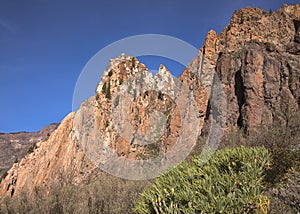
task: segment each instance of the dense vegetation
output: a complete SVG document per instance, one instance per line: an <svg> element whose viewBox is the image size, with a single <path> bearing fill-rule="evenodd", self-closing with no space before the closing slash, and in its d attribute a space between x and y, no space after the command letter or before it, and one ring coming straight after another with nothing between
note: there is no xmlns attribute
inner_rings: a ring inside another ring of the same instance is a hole
<svg viewBox="0 0 300 214"><path fill-rule="evenodd" d="M269 205L269 200L263 194L264 189L263 182L263 174L270 163L270 157L268 151L263 148L253 148L239 147L232 149L226 149L218 151L206 164L202 164L201 156L194 157L191 163L183 162L174 169L159 177L152 186L144 192L135 209L136 213L267 213Z"/></svg>
<svg viewBox="0 0 300 214"><path fill-rule="evenodd" d="M80 214L85 213L89 214L104 213L130 213L134 206L139 194L149 183L149 181L132 181L124 180L108 175L101 175L97 180L93 181L86 185L82 186L69 185L63 186L57 183L52 185L49 193L47 195L47 190L42 188L35 188L33 194L29 196L27 191L25 190L18 195L11 198L7 197L3 199L0 209L0 213L18 214L39 213L56 214L65 213Z"/></svg>

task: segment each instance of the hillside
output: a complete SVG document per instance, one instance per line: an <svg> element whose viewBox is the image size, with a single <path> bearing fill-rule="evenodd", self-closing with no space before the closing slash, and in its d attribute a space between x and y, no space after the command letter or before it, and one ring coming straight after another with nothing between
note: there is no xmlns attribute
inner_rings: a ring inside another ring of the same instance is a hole
<svg viewBox="0 0 300 214"><path fill-rule="evenodd" d="M53 131L57 128L58 124L49 124L51 125L45 127L41 130L37 132L29 132L7 133L1 133L0 136L0 170L3 170L7 169L11 167L15 161L18 161L22 159L25 155L29 149L29 148L34 146L37 142L47 140Z"/></svg>

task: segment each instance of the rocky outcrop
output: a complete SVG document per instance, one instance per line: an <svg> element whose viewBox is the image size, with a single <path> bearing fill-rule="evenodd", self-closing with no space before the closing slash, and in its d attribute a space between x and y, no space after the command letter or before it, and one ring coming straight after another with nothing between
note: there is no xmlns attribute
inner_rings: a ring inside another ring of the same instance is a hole
<svg viewBox="0 0 300 214"><path fill-rule="evenodd" d="M292 68L291 64L299 64L299 56L290 54L286 52L271 52L268 50L269 44L256 41L251 41L245 44L245 48L237 51L224 53L218 60L217 67L217 71L224 85L224 89L227 96L228 114L228 125L236 126L250 130L263 125L269 125L279 119L284 124L290 111L298 109L299 105L299 77L297 77L298 69Z"/></svg>
<svg viewBox="0 0 300 214"><path fill-rule="evenodd" d="M212 30L208 32L204 43L197 57L193 59L182 75L193 72L199 77L204 86L204 89L209 97L214 76L216 73L222 84L224 92L226 96L227 113L225 129L236 128L242 128L246 131L255 131L260 125L271 125L275 120L285 124L288 116L294 111L299 108L300 101L299 70L300 66L299 61L299 25L299 15L300 5L282 5L284 6L274 13L267 12L257 8L252 8L248 7L234 13L228 26L218 35ZM207 133L209 129L211 112L206 112L206 116L208 121L204 127L203 133ZM219 102L219 106L223 102ZM206 109L209 109L209 104Z"/></svg>
<svg viewBox="0 0 300 214"><path fill-rule="evenodd" d="M299 43L299 15L300 5L295 5L289 6L285 5L274 13L268 13L260 9L246 8L234 13L229 25L216 37L214 33L209 33L202 49L210 50L205 57L211 65L215 65L215 70L222 83L227 99L227 127L237 127L245 129L247 131L254 130L261 125L270 125L277 120L285 124L290 114L294 111L299 108L300 100L300 77L299 72L300 68Z"/></svg>
<svg viewBox="0 0 300 214"><path fill-rule="evenodd" d="M206 94L194 93L189 83L190 79L175 80L166 67L161 65L157 74L153 77L146 67L135 58L123 54L119 57L111 60L109 65L103 75L102 80L96 88L96 95L85 101L77 112L70 113L47 140L36 144L36 149L31 153L26 155L19 163L15 163L1 184L0 189L0 195L8 194L12 196L18 193L21 189L28 188L30 193L36 186L50 187L54 182L78 184L89 181L101 173L98 165L111 161L106 156L112 149L119 157L123 157L133 160L142 160L166 155L171 150L182 131L181 127L184 122L179 113L186 115L185 121L189 121L190 113L183 110L190 105L189 112L193 108L191 100L203 100L207 102ZM205 110L202 105L198 105L196 113L201 112L200 118L204 121ZM191 134L184 132L188 137L199 136L195 128ZM194 89L201 89L201 84L195 81ZM184 87L184 93L178 93ZM129 94L129 99L123 99ZM202 125L197 122L197 126Z"/></svg>
<svg viewBox="0 0 300 214"><path fill-rule="evenodd" d="M139 172L144 172L144 164L148 164L147 160L151 159L151 166L153 161L159 161L169 160L164 162L167 166L175 157L176 152L170 151L180 151L190 149L188 138L192 139L196 139L204 120L202 105L196 105L196 100L202 97L194 91L189 83L190 79L178 79L174 78L165 66L161 65L157 73L154 77L143 64L133 57L122 55L116 59L112 60L106 71L104 73L101 81L97 87L95 99L91 98L82 105L80 109L75 115L77 137L80 142L84 142L83 148L91 159L98 164L112 173L121 173L124 178L139 179L144 176L154 176L159 170L150 171L145 174ZM119 166L124 164L132 169L139 169L141 170L123 171ZM120 172L111 172L112 168L116 168ZM194 124L196 128L193 127L192 134L190 129ZM200 88L200 84L194 86ZM189 118L195 118L192 122ZM177 145L177 141L183 142ZM133 160L140 160L138 163ZM202 110L202 115L198 116ZM92 122L87 124L87 120Z"/></svg>
<svg viewBox="0 0 300 214"><path fill-rule="evenodd" d="M161 64L157 75L153 78L151 74L144 64L140 63L137 58L121 55L118 59L111 60L109 68L104 73L102 80L97 87L96 92L96 115L101 115L96 118L99 129L102 134L107 136L104 140L104 144L108 144L112 148L121 156L132 159L145 159L158 153L162 153L167 150L175 143L176 136L179 132L180 122L178 110L173 100L161 91L154 90L160 83L163 89L174 88L174 83L170 72ZM154 116L155 112L161 112L166 118L164 119L168 120L167 127L162 128L163 132L155 133L155 127L158 128L156 123L164 121L152 120L159 115ZM123 93L117 95L118 89L123 86L132 97L122 102ZM154 145L139 145L138 143L144 135L147 138L143 140L158 142ZM112 111L117 111L117 109L129 118L123 118L122 115L111 115ZM120 120L120 126L115 127L114 120ZM124 131L131 126L131 134ZM144 86L152 90L145 90ZM137 77L141 82L136 81Z"/></svg>
<svg viewBox="0 0 300 214"><path fill-rule="evenodd" d="M221 121L221 128L227 130L231 128L240 128L246 131L255 131L260 125L269 125L278 119L283 125L287 123L290 112L299 108L300 99L299 19L300 5L284 6L272 14L259 9L247 8L234 13L229 25L218 35L213 31L209 32L197 57L193 59L177 80L172 79L169 71L164 66L160 66L158 74L154 77L148 72L147 68L134 57L123 55L111 61L96 89L96 95L83 103L78 111L67 116L48 140L37 144L37 148L18 163L14 165L0 185L0 195L13 195L26 187L32 190L36 186L50 186L53 181L69 182L77 184L88 181L101 172L96 165L109 160L105 160L104 155L110 152L109 148L115 150L118 157L125 157L132 160L143 160L159 155L164 155L174 147L176 138L181 135L180 131L184 119L193 122L197 117L198 124L192 124L193 130L201 129L204 134L212 121ZM182 112L180 106L194 107L190 101L195 101L195 109L196 113L193 118L189 118L187 112ZM221 83L224 92L223 96L217 96L212 93L218 91L215 85L217 75ZM103 140L94 147L90 147L90 143L99 137ZM179 96L174 88L185 89L185 94ZM150 127L158 127L163 123L162 132L157 132ZM144 142L150 141L155 143L150 145L138 143L142 137ZM120 110L124 110L126 114L115 114ZM92 152L92 156L86 157L88 151ZM162 122L156 118L165 118ZM179 117L180 113L187 117ZM187 140L191 136L185 136Z"/></svg>

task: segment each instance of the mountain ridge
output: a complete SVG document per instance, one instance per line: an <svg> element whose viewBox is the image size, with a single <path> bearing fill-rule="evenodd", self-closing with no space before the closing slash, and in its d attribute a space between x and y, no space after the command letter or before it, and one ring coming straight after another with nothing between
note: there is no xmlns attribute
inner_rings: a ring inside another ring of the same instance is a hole
<svg viewBox="0 0 300 214"><path fill-rule="evenodd" d="M57 128L59 124L57 123L51 123L50 125L43 127L40 131L34 132L28 132L24 131L8 133L0 133L0 152L1 150L0 157L1 161L0 162L0 169L6 169L11 167L15 161L21 160L25 155L29 148L39 141L43 141L47 139L53 131Z"/></svg>

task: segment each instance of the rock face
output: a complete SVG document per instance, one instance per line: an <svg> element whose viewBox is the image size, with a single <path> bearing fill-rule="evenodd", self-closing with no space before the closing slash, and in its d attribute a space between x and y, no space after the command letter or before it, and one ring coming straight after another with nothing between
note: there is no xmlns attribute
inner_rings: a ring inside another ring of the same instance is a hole
<svg viewBox="0 0 300 214"><path fill-rule="evenodd" d="M217 36L213 30L209 31L203 46L200 50L199 54L189 65L182 75L194 71L200 78L201 82L209 94L211 87L214 75L217 74L222 84L226 98L227 112L225 129L232 128L242 128L246 131L255 131L260 125L271 125L275 120L285 124L289 114L299 108L300 98L299 72L300 68L299 59L300 61L299 52L300 49L299 36L300 27L299 18L300 5L284 6L274 13L269 13L260 9L248 7L234 13L228 26ZM205 112L209 122L210 120L211 112ZM203 133L207 132L208 124L203 129Z"/></svg>
<svg viewBox="0 0 300 214"><path fill-rule="evenodd" d="M13 164L12 168L8 172L8 174L1 184L0 194L2 195L6 193L12 196L14 193L22 188L28 188L29 192L33 190L32 187L37 186L51 186L52 181L58 181L64 183L72 182L73 183L77 183L83 180L87 180L86 175L86 171L90 176L96 167L87 160L75 139L72 130L74 113L70 113L61 123L57 129L53 132L47 141L37 143L36 148L32 153L28 153L20 162Z"/></svg>
<svg viewBox="0 0 300 214"><path fill-rule="evenodd" d="M0 136L0 169L6 169L11 167L15 161L21 160L25 155L29 148L40 141L44 141L48 139L51 134L58 126L58 124L49 124L51 125L45 127L41 130L38 132L29 132L7 133L9 134L1 133Z"/></svg>
<svg viewBox="0 0 300 214"><path fill-rule="evenodd" d="M150 164L145 160L159 158L157 161L170 160L174 158L175 154L179 147L177 143L178 139L182 139L181 142L186 141L180 145L189 149L187 137L197 140L197 128L193 128L192 134L189 128L194 125L200 129L203 124L204 118L202 114L202 124L200 117L196 117L201 110L201 106L195 104L199 96L189 86L188 82L190 79L179 78L175 79L167 69L162 64L154 77L143 64L133 57L122 55L116 59L111 60L110 64L104 73L101 81L96 88L96 96L89 99L83 103L79 111L75 112L75 133L80 142L84 142L82 147L86 153L96 164L101 166L106 169L114 175L118 174L125 178L137 179L143 177L143 179L148 178L159 171L154 169L153 173L138 173L145 171L144 164ZM127 170L122 171L122 168L114 167L110 165L119 166L123 164L127 166ZM118 168L119 172L115 171L111 172L112 168ZM192 121L188 118L196 118ZM87 120L91 122L86 123Z"/></svg>
<svg viewBox="0 0 300 214"><path fill-rule="evenodd" d="M156 85L161 81L162 87L165 88L171 87L176 83L173 83L171 75L165 67L161 65L157 75L153 78L146 66L133 57L122 55L118 59L111 60L109 68L104 72L102 80L97 87L96 92L96 98L95 107L97 124L101 133L106 136L103 143L109 145L121 156L132 159L145 159L157 153L162 153L175 143L176 136L179 132L180 120L178 117L178 108L176 109L174 101L169 97L161 92L153 90L142 91L143 84L152 89ZM151 120L155 117L154 112L159 112L166 116L168 121L168 132L160 133L156 133L151 128L157 126L159 121ZM128 94L132 95L132 99L126 100L122 102L122 94L116 96L118 89L125 81L127 85L123 88L126 88ZM158 142L154 145L149 146L145 145L138 145L139 140L142 136L153 137L144 140ZM111 116L111 109L117 109L125 115L129 115L128 118L124 118L120 115ZM118 128L118 130L114 127L113 120L120 120L121 124ZM124 130L131 126L133 138ZM138 77L142 82L135 80ZM132 77L136 77L133 81Z"/></svg>
<svg viewBox="0 0 300 214"><path fill-rule="evenodd" d="M52 181L71 182L77 184L88 181L101 172L97 166L85 155L86 145L80 145L78 139L85 139L86 144L95 137L93 130L98 130L103 140L97 149L101 153L108 153L108 147L116 151L118 156L134 160L139 159L146 159L158 154L164 155L174 146L176 138L180 135L179 130L183 120L179 116L180 108L170 99L177 92L172 88L183 87L188 88L185 98L195 101L199 128L205 133L209 128L210 121L217 120L223 121L220 126L225 130L232 128L239 128L249 131L255 130L262 125L270 125L277 120L287 124L289 112L299 108L300 100L300 26L299 15L300 5L284 6L277 11L271 14L259 9L247 8L234 13L229 25L218 35L213 31L209 32L199 54L187 67L176 82L171 76L169 71L164 66L160 66L158 74L152 78L145 65L139 62L136 58L124 55L110 61L109 65L96 89L96 96L90 98L82 104L79 111L68 115L53 133L48 140L37 144L37 148L18 163L14 164L6 177L0 184L0 196L7 194L12 196L26 187L30 190L39 185L50 186ZM211 100L215 86L216 75L220 78L225 97L213 101L216 109L227 109L226 114L216 115L212 113ZM123 102L123 97L117 95L122 89L124 82L131 84L126 89L131 98L130 102ZM139 137L147 134L152 137L143 139L158 142L152 145L138 145ZM163 115L165 119L163 131L158 134L150 128L159 125L159 119ZM129 109L128 117L112 113L115 108ZM150 87L145 91L142 90L141 81ZM125 131L124 127L131 127L133 135ZM113 125L116 119L123 121L120 125ZM132 77L136 77L134 81L130 81ZM157 88L150 90L155 84ZM79 134L86 131L86 135ZM160 112L158 116L153 113ZM191 105L186 101L187 106Z"/></svg>
<svg viewBox="0 0 300 214"><path fill-rule="evenodd" d="M283 52L271 52L268 50L269 44L255 41L252 41L245 44L245 48L232 52L223 54L218 60L217 67L217 71L221 78L224 85L224 90L228 97L228 117L228 125L237 126L247 130L254 129L262 125L269 125L278 119L285 124L286 120L284 114L290 109L298 109L299 103L299 70L295 66L299 65L299 56Z"/></svg>
<svg viewBox="0 0 300 214"><path fill-rule="evenodd" d="M299 28L299 15L300 5L295 5L289 6L285 5L274 13L268 13L259 9L246 8L234 13L229 25L217 36L212 32L209 32L205 43L200 52L198 58L203 56L204 51L209 64L213 65L223 85L224 91L227 97L227 127L237 127L245 129L247 131L254 130L261 125L269 125L278 120L283 124L287 122L288 114L299 108L300 100L300 83Z"/></svg>

